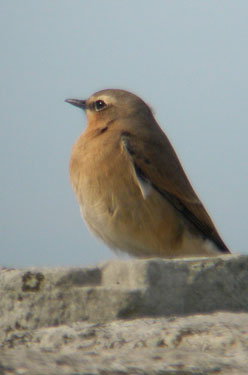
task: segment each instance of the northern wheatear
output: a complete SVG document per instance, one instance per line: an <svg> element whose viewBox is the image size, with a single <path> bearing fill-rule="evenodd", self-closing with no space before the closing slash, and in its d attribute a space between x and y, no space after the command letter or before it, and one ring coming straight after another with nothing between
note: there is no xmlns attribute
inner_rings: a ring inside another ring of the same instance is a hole
<svg viewBox="0 0 248 375"><path fill-rule="evenodd" d="M71 153L70 166L70 179L84 219L90 230L104 241L111 249L123 251L138 257L162 257L167 258L197 256L216 256L230 252L220 237L213 223L189 182L175 152L168 139L155 120L151 110L145 102L135 95L126 91L114 89L107 89L95 93L88 100L66 99L67 102L85 110L87 118L86 128L76 142Z"/></svg>

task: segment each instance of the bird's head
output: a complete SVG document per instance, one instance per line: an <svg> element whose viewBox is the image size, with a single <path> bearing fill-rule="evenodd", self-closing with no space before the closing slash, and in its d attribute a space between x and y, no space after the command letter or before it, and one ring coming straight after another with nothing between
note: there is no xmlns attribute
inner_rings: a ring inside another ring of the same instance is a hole
<svg viewBox="0 0 248 375"><path fill-rule="evenodd" d="M65 101L86 111L87 121L87 126L92 127L114 122L119 123L126 119L139 119L139 123L144 123L144 120L149 118L152 116L152 112L149 106L141 99L137 96L127 91L118 89L107 89L95 93L86 100L68 99Z"/></svg>

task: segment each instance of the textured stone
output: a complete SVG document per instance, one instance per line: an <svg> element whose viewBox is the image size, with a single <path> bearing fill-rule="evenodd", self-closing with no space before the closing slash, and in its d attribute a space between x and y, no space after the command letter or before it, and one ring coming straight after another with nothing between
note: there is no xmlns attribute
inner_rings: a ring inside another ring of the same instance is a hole
<svg viewBox="0 0 248 375"><path fill-rule="evenodd" d="M113 261L91 268L65 268L41 269L35 268L26 270L2 269L0 273L0 309L1 323L0 330L25 329L49 326L87 320L92 321L108 321L121 318L134 318L144 316L164 316L214 312L219 310L232 311L248 311L248 256L226 256L217 258L180 260L172 260L168 261L161 259L141 260Z"/></svg>
<svg viewBox="0 0 248 375"><path fill-rule="evenodd" d="M248 314L243 312L248 312L248 256L224 256L219 258L165 260L161 259L113 261L89 268L57 268L1 269L0 277L0 375L7 374L136 374L243 374L247 366L248 330Z"/></svg>
<svg viewBox="0 0 248 375"><path fill-rule="evenodd" d="M122 320L105 323L99 323L81 322L55 327L21 331L10 334L7 339L2 340L2 349L0 349L0 374L16 375L20 374L27 375L83 374L92 375L135 375L183 375L232 374L243 375L247 374L248 362L248 313L214 313L209 315L199 315L177 318L144 318L132 320Z"/></svg>

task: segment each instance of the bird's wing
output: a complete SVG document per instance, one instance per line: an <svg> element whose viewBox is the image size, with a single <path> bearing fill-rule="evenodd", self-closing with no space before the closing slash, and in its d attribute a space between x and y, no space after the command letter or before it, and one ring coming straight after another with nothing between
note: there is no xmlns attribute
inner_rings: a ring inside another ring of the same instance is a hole
<svg viewBox="0 0 248 375"><path fill-rule="evenodd" d="M155 134L146 139L142 137L138 137L130 133L125 131L121 133L121 141L124 152L126 152L133 165L139 184L141 180L150 184L166 199L191 223L195 226L204 237L212 240L223 253L228 253L230 252L220 237L212 221L201 202L194 191L182 167L177 156L165 134L161 132L159 137Z"/></svg>

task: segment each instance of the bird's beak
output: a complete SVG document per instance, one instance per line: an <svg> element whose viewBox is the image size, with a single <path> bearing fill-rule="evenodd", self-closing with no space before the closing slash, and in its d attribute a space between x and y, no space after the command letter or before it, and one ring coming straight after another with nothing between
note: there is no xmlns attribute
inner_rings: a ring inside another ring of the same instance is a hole
<svg viewBox="0 0 248 375"><path fill-rule="evenodd" d="M86 100L70 99L66 99L65 102L66 102L82 109L85 109L86 105Z"/></svg>

